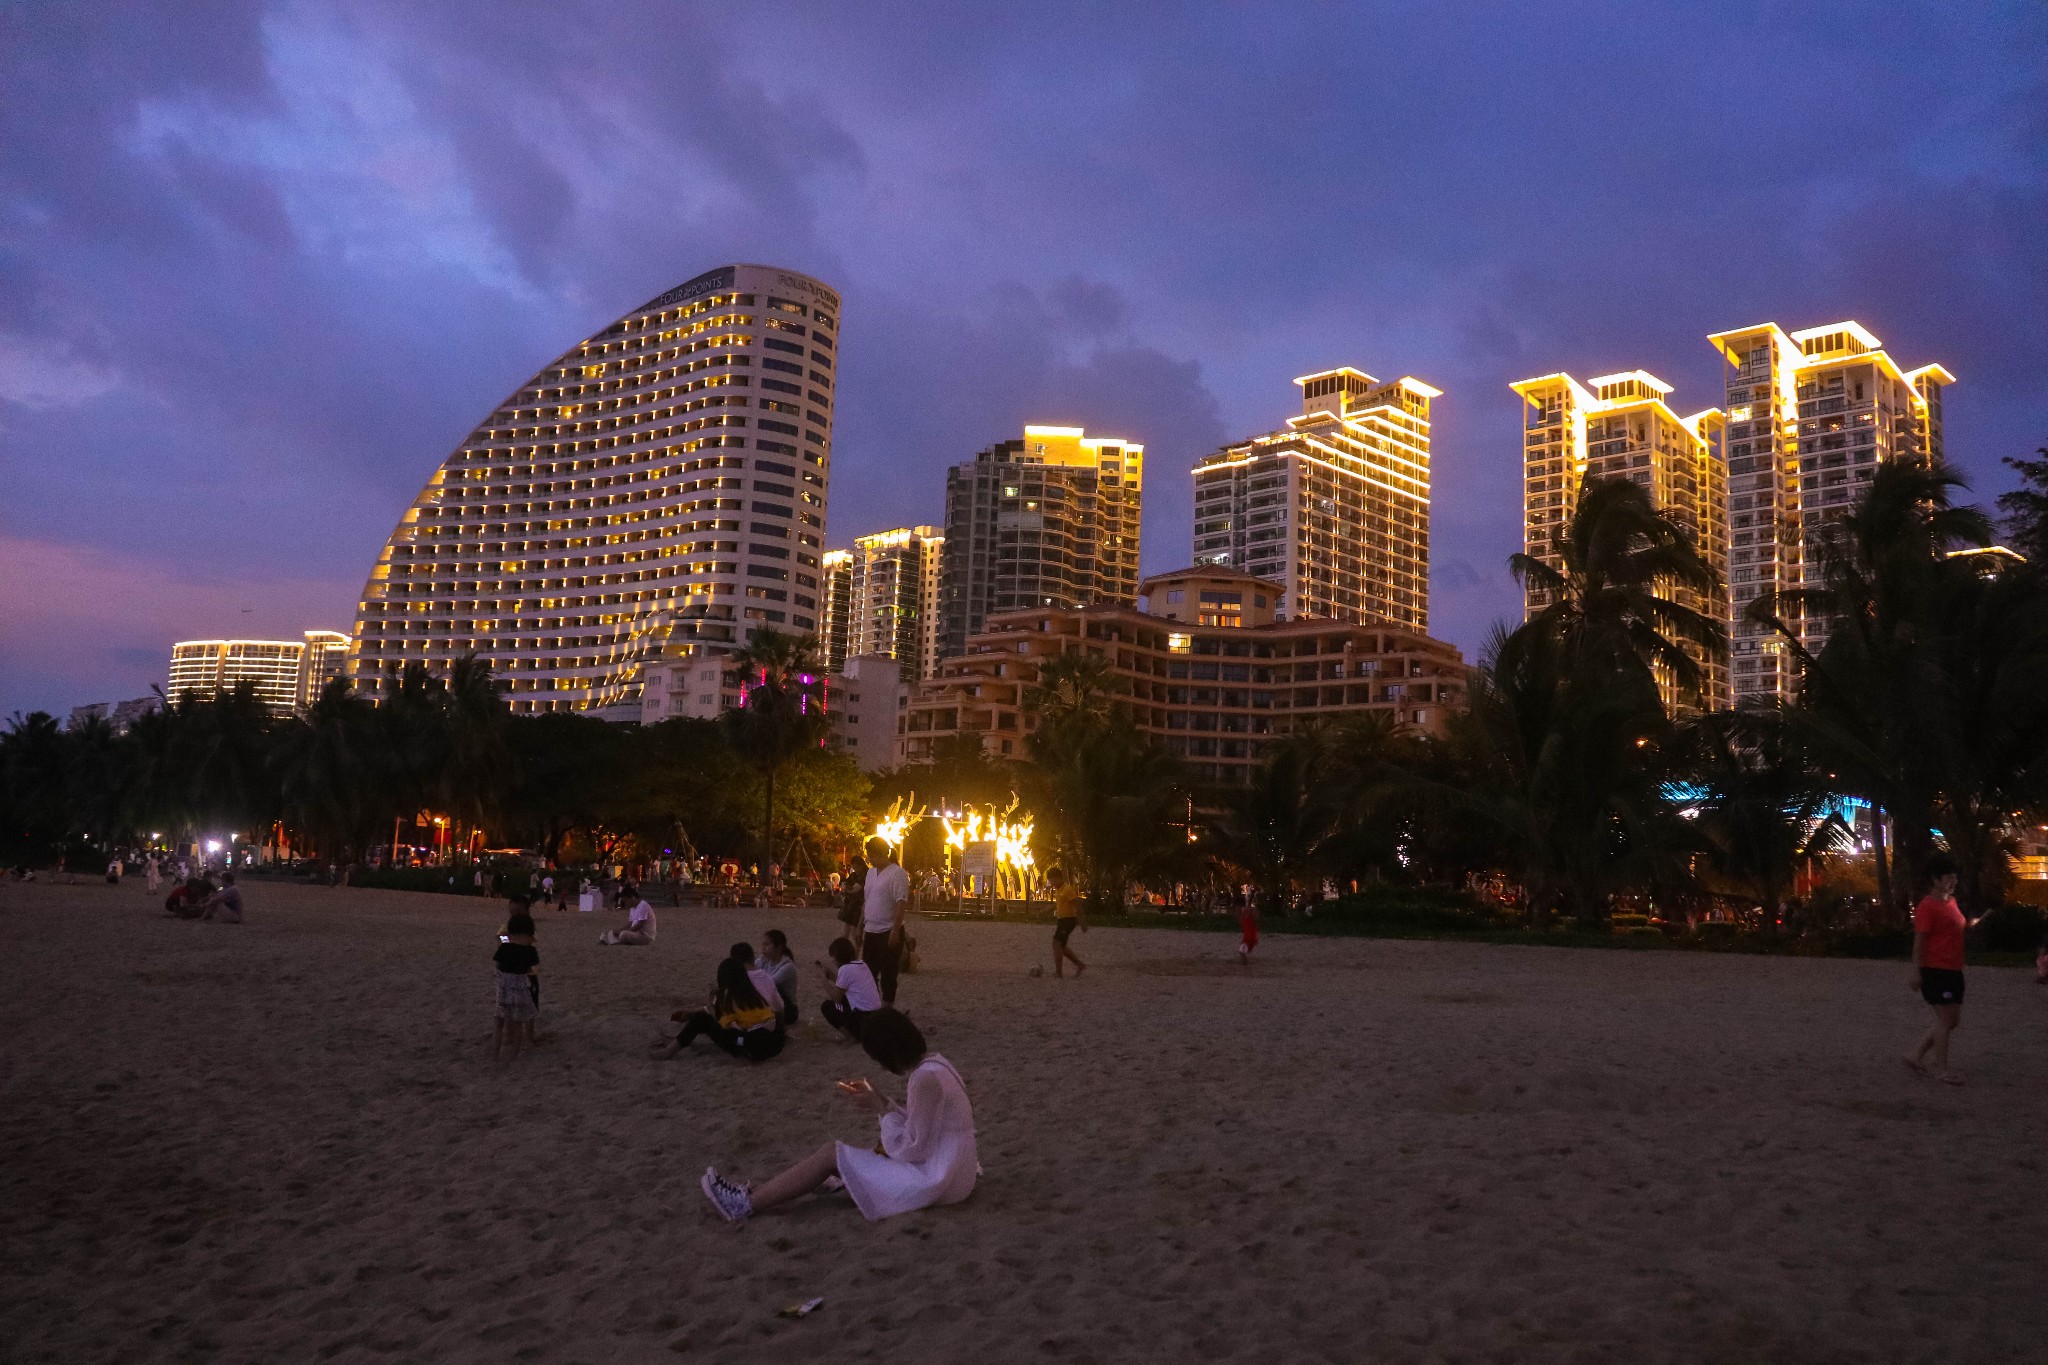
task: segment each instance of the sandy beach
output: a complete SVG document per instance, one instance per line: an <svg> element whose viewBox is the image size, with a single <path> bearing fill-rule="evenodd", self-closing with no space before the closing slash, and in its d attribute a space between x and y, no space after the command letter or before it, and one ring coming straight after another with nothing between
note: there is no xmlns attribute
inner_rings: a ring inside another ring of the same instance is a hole
<svg viewBox="0 0 2048 1365"><path fill-rule="evenodd" d="M1964 1089L1914 1079L1898 1061L1925 1015L1901 964L1269 937L1247 971L1224 935L1102 929L1074 940L1094 968L1080 981L1027 976L1048 958L1049 928L944 922L917 925L927 970L905 979L900 1000L968 1079L987 1174L970 1202L870 1226L838 1195L809 1200L736 1229L715 1221L695 1183L708 1162L757 1179L829 1136L872 1139L830 1082L875 1068L808 1020L781 1058L755 1068L710 1050L658 1064L643 1049L671 1008L700 1003L719 952L773 924L808 964L834 931L826 911L664 911L653 948L599 948L594 937L624 916L543 915L546 1046L513 1066L489 1061L495 901L250 883L242 926L170 921L135 883L0 887L0 1358L8 1362L422 1360L1632 1362L2003 1362L2047 1359L2048 994L2026 971L1975 969L1957 1052ZM822 1295L824 1307L798 1322L775 1310Z"/></svg>

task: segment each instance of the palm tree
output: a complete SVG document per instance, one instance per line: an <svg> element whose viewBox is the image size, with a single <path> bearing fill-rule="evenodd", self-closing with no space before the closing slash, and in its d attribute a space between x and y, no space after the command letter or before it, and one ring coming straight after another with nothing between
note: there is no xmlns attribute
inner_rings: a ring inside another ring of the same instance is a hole
<svg viewBox="0 0 2048 1365"><path fill-rule="evenodd" d="M348 679L337 678L329 682L306 713L281 729L273 757L279 782L284 820L315 850L330 857L357 854L376 833L376 780L387 759L380 751L374 705L354 691Z"/></svg>
<svg viewBox="0 0 2048 1365"><path fill-rule="evenodd" d="M64 737L53 715L39 711L25 715L17 712L0 735L0 818L4 818L4 828L0 828L0 845L9 856L39 862L56 854L69 832L69 821L62 796L64 789Z"/></svg>
<svg viewBox="0 0 2048 1365"><path fill-rule="evenodd" d="M1774 924L1783 916L1801 862L1844 847L1851 833L1825 776L1806 754L1798 731L1784 724L1781 716L1767 711L1746 711L1705 716L1688 729L1686 775L1696 798L1693 807L1709 868L1764 909Z"/></svg>
<svg viewBox="0 0 2048 1365"><path fill-rule="evenodd" d="M1547 600L1526 623L1558 639L1562 665L1574 674L1602 674L1621 684L1655 688L1659 672L1672 679L1681 697L1700 698L1704 676L1699 659L1725 649L1725 630L1716 615L1673 601L1673 590L1686 589L1711 605L1723 591L1718 575L1700 555L1685 530L1657 510L1646 490L1624 477L1586 480L1571 519L1553 530L1551 546L1558 567L1525 552L1510 556L1510 570L1524 587L1542 592Z"/></svg>
<svg viewBox="0 0 2048 1365"><path fill-rule="evenodd" d="M1122 903L1132 878L1173 851L1172 842L1186 837L1173 822L1177 805L1185 805L1180 764L1150 742L1123 712L1114 693L1115 676L1106 658L1077 649L1044 659L1022 701L1036 724L1028 741L1029 767L1024 775L1033 808L1044 814L1058 845L1062 863L1081 873L1095 896Z"/></svg>
<svg viewBox="0 0 2048 1365"><path fill-rule="evenodd" d="M1094 897L1122 905L1130 882L1165 860L1186 837L1174 820L1186 804L1179 762L1153 744L1125 717L1110 715L1087 727L1085 743L1073 725L1050 727L1054 743L1042 751L1038 741L1049 732L1044 724L1033 737L1033 807L1049 819L1065 864L1079 869Z"/></svg>
<svg viewBox="0 0 2048 1365"><path fill-rule="evenodd" d="M1451 738L1462 786L1437 793L1465 819L1488 836L1525 891L1527 914L1534 923L1560 907L1586 928L1602 924L1613 895L1626 888L1682 884L1688 837L1663 791L1662 713L1653 693L1567 673L1565 639L1533 621L1510 633L1498 633L1472 677L1468 711L1454 718Z"/></svg>
<svg viewBox="0 0 2048 1365"><path fill-rule="evenodd" d="M1245 874L1257 889L1263 912L1284 915L1304 879L1321 874L1324 857L1338 830L1339 810L1313 736L1297 736L1271 746L1248 785L1219 792L1220 808L1208 824L1215 856Z"/></svg>
<svg viewBox="0 0 2048 1365"><path fill-rule="evenodd" d="M1761 597L1748 611L1782 637L1800 667L1799 700L1787 715L1803 743L1843 790L1869 800L1876 810L1877 867L1881 901L1900 912L1934 846L1943 798L1968 810L1978 802L1958 768L1967 762L1953 747L1977 726L1959 708L1973 687L1955 672L1976 655L1990 671L1973 684L1980 703L1987 685L2008 695L2037 654L2025 617L2034 613L2040 594L2014 590L1984 595L2000 572L1995 558L1956 553L1989 544L1992 527L1981 511L1952 502L1963 481L1944 465L1899 459L1879 466L1867 491L1848 513L1825 526L1819 552L1820 586ZM1819 626L1828 636L1818 651L1809 645ZM1966 623L1977 633L1966 641L1956 631Z"/></svg>
<svg viewBox="0 0 2048 1365"><path fill-rule="evenodd" d="M763 777L764 791L760 862L764 872L775 859L773 835L776 776L801 750L822 744L829 730L817 637L755 628L745 647L731 656L730 664L740 675L741 704L724 717L733 745Z"/></svg>
<svg viewBox="0 0 2048 1365"><path fill-rule="evenodd" d="M457 658L451 665L443 698L443 724L446 736L446 757L439 784L441 805L457 823L477 827L505 805L511 781L513 756L505 736L510 713L488 663L472 653Z"/></svg>

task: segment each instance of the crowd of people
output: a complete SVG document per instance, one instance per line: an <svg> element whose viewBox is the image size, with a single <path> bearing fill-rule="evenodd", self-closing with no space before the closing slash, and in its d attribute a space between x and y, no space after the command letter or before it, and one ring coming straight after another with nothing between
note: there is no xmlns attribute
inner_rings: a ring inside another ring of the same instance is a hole
<svg viewBox="0 0 2048 1365"><path fill-rule="evenodd" d="M971 1106L957 1069L928 1049L921 1031L894 1003L902 967L913 942L907 931L908 880L885 841L870 840L855 874L839 886L847 932L835 938L817 964L825 992L818 1014L837 1035L857 1042L877 1065L908 1080L902 1105L883 1099L866 1077L836 1083L839 1093L880 1119L880 1142L871 1148L830 1142L757 1187L707 1167L700 1186L720 1216L734 1222L825 1186L843 1189L866 1218L874 1219L967 1197L979 1172ZM659 1060L681 1056L701 1037L736 1059L759 1064L781 1055L801 1014L798 971L785 931L769 928L759 944L735 943L717 964L710 996L703 1008L676 1010L651 1054ZM541 987L531 897L515 897L493 958L496 977L494 1057L515 1056L535 1042ZM599 936L603 946L649 946L656 940L656 916L645 898L634 893L626 927ZM554 891L550 880L533 886L544 895Z"/></svg>

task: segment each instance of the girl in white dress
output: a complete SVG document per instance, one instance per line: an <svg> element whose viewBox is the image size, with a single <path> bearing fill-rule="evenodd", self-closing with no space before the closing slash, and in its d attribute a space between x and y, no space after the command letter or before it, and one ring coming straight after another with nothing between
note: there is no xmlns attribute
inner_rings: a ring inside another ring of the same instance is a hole
<svg viewBox="0 0 2048 1365"><path fill-rule="evenodd" d="M872 1150L839 1142L827 1143L756 1188L707 1168L700 1183L704 1193L723 1218L736 1222L815 1190L836 1175L870 1222L936 1204L963 1202L971 1193L979 1172L971 1107L960 1074L940 1055L927 1052L924 1038L907 1016L885 1007L864 1017L859 1042L874 1060L894 1074L908 1074L906 1104L900 1107L882 1098L864 1078L837 1085L855 1104L880 1116L881 1144Z"/></svg>

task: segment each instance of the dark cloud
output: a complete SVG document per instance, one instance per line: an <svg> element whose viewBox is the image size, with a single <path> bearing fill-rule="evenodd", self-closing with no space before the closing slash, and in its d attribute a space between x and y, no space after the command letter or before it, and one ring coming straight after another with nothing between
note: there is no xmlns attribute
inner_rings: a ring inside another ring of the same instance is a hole
<svg viewBox="0 0 2048 1365"><path fill-rule="evenodd" d="M1517 599L1501 565L1519 533L1516 377L1644 366L1676 384L1682 408L1716 402L1720 371L1703 335L1736 324L1862 318L1910 365L1938 358L1961 377L1947 411L1952 450L1987 495L2004 485L1997 457L2048 441L2048 21L2029 8L1770 3L1649 7L1612 0L1511 23L1490 7L1371 5L1132 11L1114 6L751 5L187 1L0 8L0 518L1 710L139 692L161 641L212 629L234 583L283 583L304 625L343 624L390 524L435 465L506 392L572 342L667 286L726 259L767 260L826 277L847 294L833 539L940 512L943 468L1032 421L1074 422L1147 444L1147 567L1186 559L1189 462L1297 410L1290 377L1338 363L1437 384L1434 626L1471 651ZM176 581L203 555L207 592L138 597L163 619L77 605L107 638L88 652L62 633L68 589L31 576L71 559Z"/></svg>

